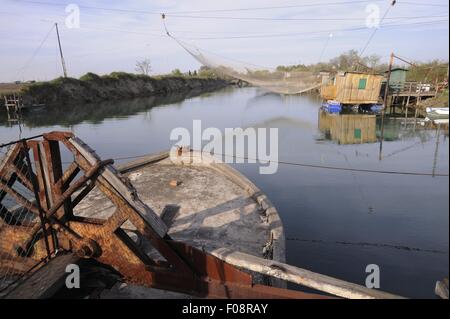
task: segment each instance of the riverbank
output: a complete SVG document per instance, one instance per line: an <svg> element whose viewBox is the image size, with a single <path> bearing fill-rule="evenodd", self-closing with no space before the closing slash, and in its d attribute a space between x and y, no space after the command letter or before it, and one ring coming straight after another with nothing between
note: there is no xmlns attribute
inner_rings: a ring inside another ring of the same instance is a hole
<svg viewBox="0 0 450 319"><path fill-rule="evenodd" d="M187 93L191 91L201 92L210 92L224 87L228 85L228 81L216 78L177 76L165 76L153 77L142 75L138 75L120 72L115 72L105 76L101 76L91 73L86 74L79 79L69 78L59 78L52 81L35 83L23 87L19 93L22 98L24 106L28 107L37 105L54 106L61 106L74 105L88 103L95 103L104 101L130 99L134 98L156 96L165 96L171 94ZM0 102L3 103L3 97Z"/></svg>
<svg viewBox="0 0 450 319"><path fill-rule="evenodd" d="M26 111L21 113L21 123L30 128L46 127L56 125L61 125L67 127L80 124L87 120L93 124L99 124L107 119L126 118L140 113L149 111L153 108L161 107L165 105L180 103L187 99L193 98L201 95L205 97L220 91L228 92L233 90L233 87L229 86L222 89L201 90L195 89L185 92L167 94L163 95L156 95L145 97L122 99L89 103L72 104L68 105L64 104L44 107L35 107ZM0 124L7 123L8 119L6 112L0 110Z"/></svg>

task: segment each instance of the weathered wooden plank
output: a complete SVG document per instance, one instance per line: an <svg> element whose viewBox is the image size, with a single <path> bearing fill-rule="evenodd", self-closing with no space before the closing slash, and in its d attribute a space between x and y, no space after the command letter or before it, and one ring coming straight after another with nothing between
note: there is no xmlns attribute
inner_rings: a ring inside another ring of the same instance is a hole
<svg viewBox="0 0 450 319"><path fill-rule="evenodd" d="M119 172L111 165L107 165L100 176L117 192L121 195L132 208L150 225L159 236L164 237L167 232L167 226L155 212L141 201L136 193L130 186L125 184L124 181L119 178ZM100 157L82 141L75 137L69 138L69 143L92 165L94 165L100 161Z"/></svg>
<svg viewBox="0 0 450 319"><path fill-rule="evenodd" d="M69 186L63 184L62 182L63 172L61 164L61 156L58 141L44 140L38 144L39 151L43 168L44 178L46 185L46 193L49 200L49 204L52 205L61 198L63 192L67 190ZM69 218L72 214L72 209L69 197L58 211L56 215L58 219Z"/></svg>
<svg viewBox="0 0 450 319"><path fill-rule="evenodd" d="M7 183L7 186L10 187L14 184L17 178L17 175L10 172L9 166L14 163L17 159L19 154L20 154L22 148L20 144L16 144L10 148L5 155L3 161L0 161L0 179L4 176L9 176ZM0 190L0 203L6 195L6 191L2 190Z"/></svg>
<svg viewBox="0 0 450 319"><path fill-rule="evenodd" d="M15 173L16 174L18 178L20 183L22 183L25 187L31 191L33 191L33 186L29 178L29 177L24 174L24 170L27 169L27 172L31 172L28 170L29 169L24 167L20 168L16 166L11 164L9 167L11 171Z"/></svg>
<svg viewBox="0 0 450 319"><path fill-rule="evenodd" d="M319 274L303 269L282 263L234 251L224 248L220 248L211 252L211 254L232 265L245 269L284 280L311 288L340 297L354 299L403 299L403 297L373 289L368 288L324 275Z"/></svg>
<svg viewBox="0 0 450 319"><path fill-rule="evenodd" d="M61 255L49 261L46 265L35 272L29 277L24 280L6 296L6 299L40 299L51 298L65 283L67 265L72 264L77 264L80 258L72 254L68 254L66 255Z"/></svg>
<svg viewBox="0 0 450 319"><path fill-rule="evenodd" d="M122 173L126 173L128 172L149 164L160 161L168 157L169 157L169 152L165 151L154 155L146 155L139 158L133 161L128 162L124 164L118 165L116 165L116 168Z"/></svg>
<svg viewBox="0 0 450 319"><path fill-rule="evenodd" d="M63 187L68 187L69 185L74 179L80 171L78 165L74 162L69 165L69 166L63 174L62 178L61 179L61 183Z"/></svg>
<svg viewBox="0 0 450 319"><path fill-rule="evenodd" d="M30 270L34 266L39 262L31 258L20 257L11 255L9 252L0 249L0 256L3 256L0 259L0 269L3 274L14 275L18 274L22 274Z"/></svg>

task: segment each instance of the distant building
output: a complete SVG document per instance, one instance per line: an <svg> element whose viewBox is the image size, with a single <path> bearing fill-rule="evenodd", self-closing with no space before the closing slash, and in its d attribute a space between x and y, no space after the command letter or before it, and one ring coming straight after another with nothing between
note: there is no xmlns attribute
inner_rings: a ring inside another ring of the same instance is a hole
<svg viewBox="0 0 450 319"><path fill-rule="evenodd" d="M403 68L395 68L391 70L391 72L389 84L390 90L394 91L394 92L402 90L406 82L406 79L408 70ZM388 72L389 71L386 71L386 76Z"/></svg>
<svg viewBox="0 0 450 319"><path fill-rule="evenodd" d="M341 72L336 74L334 78L329 79L328 83L322 83L321 92L322 98L326 100L335 100L343 104L348 104L352 105L361 104L373 104L378 103L383 76L379 74L373 74L358 72Z"/></svg>
<svg viewBox="0 0 450 319"><path fill-rule="evenodd" d="M325 71L321 71L319 74L319 75L321 78L321 84L323 85L327 85L329 83L330 79L330 72Z"/></svg>

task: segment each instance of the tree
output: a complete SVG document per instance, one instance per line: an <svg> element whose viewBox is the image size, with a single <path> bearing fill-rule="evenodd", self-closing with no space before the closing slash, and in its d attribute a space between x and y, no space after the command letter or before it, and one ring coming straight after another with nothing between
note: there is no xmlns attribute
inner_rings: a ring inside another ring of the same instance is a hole
<svg viewBox="0 0 450 319"><path fill-rule="evenodd" d="M182 76L183 74L178 68L173 70L172 70L171 74L174 76Z"/></svg>
<svg viewBox="0 0 450 319"><path fill-rule="evenodd" d="M364 58L364 62L368 65L367 66L373 69L375 69L379 67L380 66L381 56L374 54Z"/></svg>
<svg viewBox="0 0 450 319"><path fill-rule="evenodd" d="M136 66L135 70L140 73L144 75L149 75L151 71L151 63L150 59L148 59L146 58L145 60L139 61L136 62Z"/></svg>
<svg viewBox="0 0 450 319"><path fill-rule="evenodd" d="M341 70L350 70L359 63L363 63L357 51L355 50L350 50L346 52L331 60L330 59L330 63L336 67L336 69Z"/></svg>

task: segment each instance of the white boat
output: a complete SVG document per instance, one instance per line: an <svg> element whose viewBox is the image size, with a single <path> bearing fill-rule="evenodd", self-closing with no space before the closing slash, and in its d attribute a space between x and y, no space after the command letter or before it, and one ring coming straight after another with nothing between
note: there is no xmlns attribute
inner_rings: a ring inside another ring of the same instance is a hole
<svg viewBox="0 0 450 319"><path fill-rule="evenodd" d="M427 117L432 120L443 119L448 119L449 117L449 109L448 107L436 108L435 108L430 107L426 108Z"/></svg>

